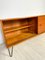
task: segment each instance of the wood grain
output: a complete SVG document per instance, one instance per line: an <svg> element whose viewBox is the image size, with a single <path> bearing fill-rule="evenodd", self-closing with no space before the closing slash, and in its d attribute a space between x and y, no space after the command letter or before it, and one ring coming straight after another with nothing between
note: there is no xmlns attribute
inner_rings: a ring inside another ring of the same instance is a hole
<svg viewBox="0 0 45 60"><path fill-rule="evenodd" d="M30 37L35 36L37 34L41 34L39 33L45 32L45 16L37 16L28 18L15 19L11 19L7 20L9 19L5 20L2 20L3 27L3 31L6 45L6 47L9 47L16 44L17 43L21 41L23 41Z"/></svg>

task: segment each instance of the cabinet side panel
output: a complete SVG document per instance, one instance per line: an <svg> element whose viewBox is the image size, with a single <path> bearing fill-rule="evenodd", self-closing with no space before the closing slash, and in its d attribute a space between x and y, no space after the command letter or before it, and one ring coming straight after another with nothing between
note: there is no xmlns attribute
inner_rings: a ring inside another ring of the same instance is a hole
<svg viewBox="0 0 45 60"><path fill-rule="evenodd" d="M2 21L0 21L0 45L3 45L4 43L4 37L2 29Z"/></svg>

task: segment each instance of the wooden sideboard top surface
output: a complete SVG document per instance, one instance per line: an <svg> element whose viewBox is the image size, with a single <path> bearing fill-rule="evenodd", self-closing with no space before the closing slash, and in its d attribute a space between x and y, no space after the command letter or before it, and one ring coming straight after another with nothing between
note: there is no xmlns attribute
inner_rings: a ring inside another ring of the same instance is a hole
<svg viewBox="0 0 45 60"><path fill-rule="evenodd" d="M42 15L38 16L31 16L27 17L15 18L10 18L0 19L0 21L4 21L11 20L19 20L31 18L43 16L45 16L45 15Z"/></svg>

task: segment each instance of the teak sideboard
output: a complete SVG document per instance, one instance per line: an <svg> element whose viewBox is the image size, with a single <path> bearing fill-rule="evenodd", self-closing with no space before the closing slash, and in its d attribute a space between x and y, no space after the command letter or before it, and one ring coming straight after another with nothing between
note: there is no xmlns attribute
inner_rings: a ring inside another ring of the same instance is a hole
<svg viewBox="0 0 45 60"><path fill-rule="evenodd" d="M4 19L4 20L0 20L0 22L2 24L2 32L3 32L4 38L5 39L5 43L7 48L9 48L10 46L12 46L20 42L25 40L28 38L35 36L41 33L45 32L45 16L43 15L41 16L28 17L28 18L14 18L14 19L12 18L12 19ZM9 49L8 49L9 52ZM10 54L10 51L9 54ZM12 51L14 51L12 50ZM13 49L13 48L12 48ZM10 56L11 56L11 55Z"/></svg>

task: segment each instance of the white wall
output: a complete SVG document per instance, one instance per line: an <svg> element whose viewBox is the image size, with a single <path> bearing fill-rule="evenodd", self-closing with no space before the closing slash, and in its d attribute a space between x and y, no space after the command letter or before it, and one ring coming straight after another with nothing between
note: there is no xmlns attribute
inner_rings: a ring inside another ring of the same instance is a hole
<svg viewBox="0 0 45 60"><path fill-rule="evenodd" d="M45 12L44 7L44 0L0 0L0 19L9 18L24 17L28 16L27 17L29 16L38 15L44 15L45 14L44 10Z"/></svg>

